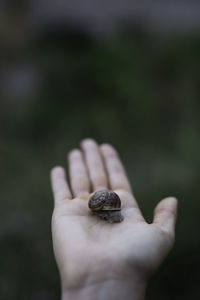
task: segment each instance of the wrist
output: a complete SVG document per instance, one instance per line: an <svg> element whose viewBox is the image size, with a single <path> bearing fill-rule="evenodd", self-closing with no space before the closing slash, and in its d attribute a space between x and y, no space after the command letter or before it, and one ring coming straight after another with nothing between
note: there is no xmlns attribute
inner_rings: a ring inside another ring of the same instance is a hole
<svg viewBox="0 0 200 300"><path fill-rule="evenodd" d="M129 278L119 279L109 278L102 281L94 281L90 282L88 279L83 285L71 288L62 288L62 300L95 300L125 300L123 299L130 300L144 300L145 298L146 282L138 280L135 278Z"/></svg>

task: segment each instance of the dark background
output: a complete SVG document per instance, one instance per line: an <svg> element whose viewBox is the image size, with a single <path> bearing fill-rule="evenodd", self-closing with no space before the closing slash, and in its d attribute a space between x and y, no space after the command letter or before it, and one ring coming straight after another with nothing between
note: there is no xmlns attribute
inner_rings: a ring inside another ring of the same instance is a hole
<svg viewBox="0 0 200 300"><path fill-rule="evenodd" d="M94 3L91 12L76 1L77 11L69 9L69 0L65 15L64 5L59 11L57 2L51 1L46 5L47 15L32 1L8 1L0 2L0 104L0 161L1 169L0 194L0 299L60 300L59 276L53 256L50 225L53 203L49 179L49 170L56 165L66 166L66 153L74 147L78 146L81 139L91 137L100 142L109 142L117 148L126 167L136 197L147 220L151 222L153 209L158 201L171 194L179 199L179 209L176 244L169 256L152 279L147 290L147 299L197 299L200 292L199 281L199 248L200 238L199 233L200 183L199 166L200 142L199 138L200 122L199 118L200 74L200 27L195 17L199 7L195 1L191 1L188 9L174 0L174 6L167 5L168 10L156 9L164 1L150 1L153 7L147 11L144 0L141 7L146 13L136 5L130 16L126 18L118 13L118 22L113 15L101 16ZM90 13L94 17L85 19L81 12ZM112 12L112 1L107 1ZM128 11L128 6L123 8Z"/></svg>

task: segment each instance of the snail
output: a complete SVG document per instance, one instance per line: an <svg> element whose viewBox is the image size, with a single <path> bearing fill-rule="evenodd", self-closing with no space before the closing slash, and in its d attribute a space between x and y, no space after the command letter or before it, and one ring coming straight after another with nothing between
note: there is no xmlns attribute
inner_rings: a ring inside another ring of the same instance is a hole
<svg viewBox="0 0 200 300"><path fill-rule="evenodd" d="M102 190L95 192L90 198L88 204L89 207L95 215L97 215L102 219L107 221L110 223L119 222L123 221L124 218L121 213L121 201L119 197L115 192L108 190Z"/></svg>

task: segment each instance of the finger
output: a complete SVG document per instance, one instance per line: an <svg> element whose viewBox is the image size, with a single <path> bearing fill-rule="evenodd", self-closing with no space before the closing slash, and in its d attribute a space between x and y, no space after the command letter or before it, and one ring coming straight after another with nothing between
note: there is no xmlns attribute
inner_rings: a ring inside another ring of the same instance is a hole
<svg viewBox="0 0 200 300"><path fill-rule="evenodd" d="M175 227L177 212L177 199L173 197L168 197L159 202L155 209L154 214L154 221L153 219L154 224L156 224L160 226L160 228L167 232L173 236L174 236Z"/></svg>
<svg viewBox="0 0 200 300"><path fill-rule="evenodd" d="M94 140L90 139L86 139L82 141L81 146L84 152L86 164L87 164L89 174L92 185L94 191L107 188L107 178L103 163L102 157L101 157L98 145L97 144Z"/></svg>
<svg viewBox="0 0 200 300"><path fill-rule="evenodd" d="M100 147L101 152L104 159L107 170L110 185L113 190L120 189L125 190L131 192L131 188L126 174L124 168L116 151L111 145L107 144L102 144Z"/></svg>
<svg viewBox="0 0 200 300"><path fill-rule="evenodd" d="M80 150L76 149L70 152L68 157L69 163L70 180L73 193L76 196L81 196L88 195L89 193L90 187L89 180L85 164L83 158L82 152Z"/></svg>
<svg viewBox="0 0 200 300"><path fill-rule="evenodd" d="M51 170L51 183L54 197L55 205L58 203L63 201L64 200L72 199L71 198L72 196L68 185L67 183L65 171L62 167L56 167Z"/></svg>

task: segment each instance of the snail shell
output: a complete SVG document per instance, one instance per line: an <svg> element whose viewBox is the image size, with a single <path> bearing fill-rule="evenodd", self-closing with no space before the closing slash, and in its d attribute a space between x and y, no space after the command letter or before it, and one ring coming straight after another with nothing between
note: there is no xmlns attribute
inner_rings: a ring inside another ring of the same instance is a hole
<svg viewBox="0 0 200 300"><path fill-rule="evenodd" d="M108 190L102 190L94 193L89 200L88 205L95 215L97 215L102 219L107 221L111 223L116 222L120 222L124 219L120 212L121 210L121 201L119 197L115 192Z"/></svg>
<svg viewBox="0 0 200 300"><path fill-rule="evenodd" d="M105 210L121 210L121 201L119 197L115 192L108 190L101 190L103 191L99 191L95 192L89 200L88 206L92 211Z"/></svg>

